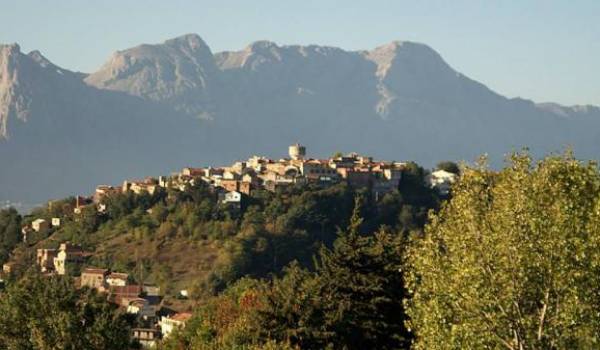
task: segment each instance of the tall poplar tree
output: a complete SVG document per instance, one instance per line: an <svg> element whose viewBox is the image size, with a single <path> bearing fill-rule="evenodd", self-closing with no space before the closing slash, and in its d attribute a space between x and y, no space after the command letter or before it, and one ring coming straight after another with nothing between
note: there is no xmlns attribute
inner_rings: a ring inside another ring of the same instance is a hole
<svg viewBox="0 0 600 350"><path fill-rule="evenodd" d="M577 161L572 155L552 156L536 163L526 154L513 155L509 166L497 173L482 166L465 170L462 178L453 190L453 199L443 207L439 215L433 216L422 237L415 237L408 256L410 271L407 275L407 285L412 297L408 303L409 324L416 336L414 349L600 349L600 175L596 164Z"/></svg>

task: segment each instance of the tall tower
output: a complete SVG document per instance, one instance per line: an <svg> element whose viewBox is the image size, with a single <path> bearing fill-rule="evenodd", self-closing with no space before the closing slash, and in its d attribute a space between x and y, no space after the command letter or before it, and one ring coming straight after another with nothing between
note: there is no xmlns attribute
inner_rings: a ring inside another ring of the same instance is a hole
<svg viewBox="0 0 600 350"><path fill-rule="evenodd" d="M289 146L289 155L292 160L303 160L306 154L306 148L298 143Z"/></svg>

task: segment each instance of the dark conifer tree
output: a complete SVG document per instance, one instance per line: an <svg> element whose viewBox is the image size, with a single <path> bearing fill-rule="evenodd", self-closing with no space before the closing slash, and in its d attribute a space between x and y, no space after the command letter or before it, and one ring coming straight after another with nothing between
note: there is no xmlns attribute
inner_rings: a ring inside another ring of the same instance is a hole
<svg viewBox="0 0 600 350"><path fill-rule="evenodd" d="M333 336L329 340L335 348L358 349L395 349L408 347L409 335L404 325L405 317L403 306L403 299L405 295L401 270L402 262L402 243L400 237L381 231L373 235L365 236L360 235L360 227L363 221L359 214L361 202L360 196L356 201L354 212L348 230L341 232L332 250L322 248L317 265L317 273L320 285L318 293L324 317L323 327Z"/></svg>

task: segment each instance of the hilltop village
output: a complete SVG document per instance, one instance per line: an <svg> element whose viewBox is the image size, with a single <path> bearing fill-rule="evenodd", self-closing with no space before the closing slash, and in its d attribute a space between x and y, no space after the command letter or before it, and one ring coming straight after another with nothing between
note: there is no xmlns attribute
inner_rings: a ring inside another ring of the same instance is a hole
<svg viewBox="0 0 600 350"><path fill-rule="evenodd" d="M262 189L273 191L286 186L314 183L323 186L331 185L343 181L356 188L369 188L377 199L386 193L397 189L406 163L402 162L376 161L371 157L351 153L347 155L337 155L327 159L306 158L306 147L295 143L288 148L289 158L275 160L260 156L254 156L245 161L239 161L227 167L185 167L179 172L169 176L149 177L143 180L125 180L121 186L100 185L91 197L77 197L76 211L87 205L97 205L100 212L106 209L101 200L112 193L132 191L137 194L147 192L151 195L162 188L181 190L200 181L206 182L218 196L221 202L237 205L241 205L244 195L251 195L252 191ZM430 187L437 189L442 195L448 194L450 186L456 179L457 175L443 170L436 170L425 179Z"/></svg>
<svg viewBox="0 0 600 350"><path fill-rule="evenodd" d="M109 209L107 199L112 195L127 193L153 195L162 191L182 191L201 182L205 184L220 203L236 210L243 208L244 202L257 190L275 191L290 186L310 184L325 187L344 182L355 188L365 188L371 191L375 200L398 188L407 163L399 162L380 161L353 153L346 155L337 155L327 159L315 159L306 157L306 148L298 143L288 147L288 158L274 160L264 157L254 156L245 161L239 161L227 167L185 167L181 171L168 176L150 177L143 180L125 180L121 186L99 185L91 196L76 196L68 209L76 219L89 209L101 216ZM157 340L166 337L177 327L184 326L191 314L163 308L162 293L158 286L133 281L143 281L143 277L135 279L127 273L90 266L89 258L94 253L86 251L79 245L68 242L60 242L57 248L38 248L35 261L39 271L46 275L66 275L74 277L77 287L89 287L106 294L108 300L136 317L138 328L133 329L133 338L143 345L150 347L155 345ZM21 228L23 243L28 243L32 235L48 236L53 230L61 227L66 217L54 217L50 219L34 218ZM451 185L457 178L456 174L443 170L436 170L425 178L428 186L437 190L442 196L448 194ZM3 275L10 276L18 267L12 261L3 265ZM188 290L179 290L179 297L187 298Z"/></svg>
<svg viewBox="0 0 600 350"><path fill-rule="evenodd" d="M283 187L313 183L324 187L344 181L354 188L368 188L376 198L398 188L406 162L377 161L370 157L352 153L345 155L337 155L327 159L306 158L306 146L295 144L288 149L289 158L275 160L260 156L254 156L245 161L238 161L230 166L220 167L186 167L181 170L168 176L148 177L142 180L125 180L121 186L107 185L99 185L91 196L77 196L73 208L74 214L80 214L85 207L95 206L99 213L106 212L106 206L102 200L111 194L131 192L138 194L146 192L151 195L162 189L178 190L182 191L200 181L205 182L218 197L221 203L237 206L241 206L245 196L251 195L253 191L262 189L274 192ZM448 194L452 183L456 182L457 174L442 170L435 170L425 178L427 185L435 189L443 196ZM25 242L28 233L60 224L60 218L54 218L51 223L41 220L23 228L23 237Z"/></svg>

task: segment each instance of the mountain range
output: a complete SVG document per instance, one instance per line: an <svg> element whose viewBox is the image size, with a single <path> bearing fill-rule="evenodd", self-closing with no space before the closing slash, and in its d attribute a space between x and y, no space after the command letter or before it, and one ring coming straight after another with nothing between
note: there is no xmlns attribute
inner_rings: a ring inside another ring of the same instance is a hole
<svg viewBox="0 0 600 350"><path fill-rule="evenodd" d="M102 67L90 74L70 71L54 64L39 52L22 53L18 44L0 45L0 200L33 204L71 194L88 193L98 184L119 182L126 178L165 174L188 165L218 165L257 154L284 157L287 144L303 142L312 156L326 156L336 151L355 151L390 160L414 160L429 167L439 160L471 160L486 152L494 165L498 164L506 153L528 147L534 155L542 155L571 146L579 158L597 159L600 149L600 108L593 106L563 106L553 103L538 104L526 99L505 97L453 69L436 51L424 44L397 41L366 51L350 51L324 46L280 46L272 42L258 41L239 51L213 52L198 35L189 34L152 45L145 44L114 53Z"/></svg>

